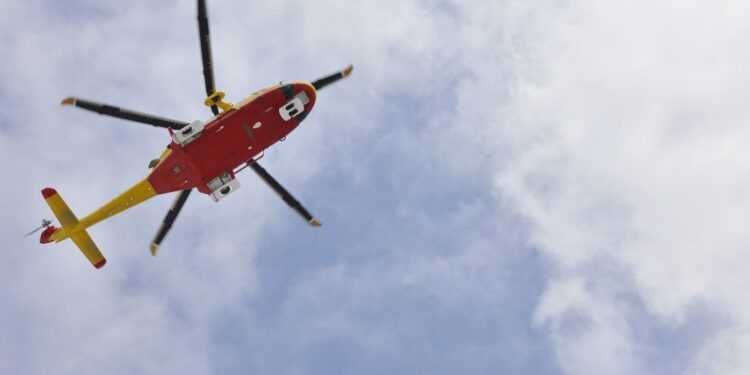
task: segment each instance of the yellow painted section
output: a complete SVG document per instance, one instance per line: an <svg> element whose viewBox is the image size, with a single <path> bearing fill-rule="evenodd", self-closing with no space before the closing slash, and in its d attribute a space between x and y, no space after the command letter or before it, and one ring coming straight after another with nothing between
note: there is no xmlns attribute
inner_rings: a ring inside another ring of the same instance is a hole
<svg viewBox="0 0 750 375"><path fill-rule="evenodd" d="M164 160L172 151L173 150L169 147L167 147L162 153L159 158L160 160Z"/></svg>
<svg viewBox="0 0 750 375"><path fill-rule="evenodd" d="M246 98L235 104L235 106L239 108L243 106L262 94L266 93L267 92L276 88L278 86L272 86L255 92Z"/></svg>
<svg viewBox="0 0 750 375"><path fill-rule="evenodd" d="M52 235L52 239L58 242L63 238L70 237L80 250L91 263L93 265L98 268L102 267L106 262L104 257L96 245L85 230L78 230L80 223L59 194L57 192L45 200L62 226Z"/></svg>
<svg viewBox="0 0 750 375"><path fill-rule="evenodd" d="M209 107L215 105L222 109L222 111L227 111L234 108L233 104L225 102L223 100L226 94L222 91L218 91L213 94L205 99L204 104Z"/></svg>
<svg viewBox="0 0 750 375"><path fill-rule="evenodd" d="M167 147L159 157L158 159L152 160L152 161L149 166L150 169L153 169L163 162L163 161L172 151L170 147Z"/></svg>
<svg viewBox="0 0 750 375"><path fill-rule="evenodd" d="M343 70L342 71L342 75L345 77L349 76L351 73L353 69L353 65L351 64L348 66Z"/></svg>
<svg viewBox="0 0 750 375"><path fill-rule="evenodd" d="M159 246L153 243L150 246L150 251L152 255L152 256L156 256L159 248Z"/></svg>
<svg viewBox="0 0 750 375"><path fill-rule="evenodd" d="M65 225L59 217L64 230L59 230L51 236L52 240L59 242L102 221L126 210L155 196L156 192L146 178L89 215L79 220L75 226L71 228L65 228ZM60 196L56 194L55 196L49 198L48 201L53 198ZM54 212L55 208L50 205Z"/></svg>
<svg viewBox="0 0 750 375"><path fill-rule="evenodd" d="M79 221L59 194L56 193L45 200L49 206L53 213L63 227L57 232L73 229L77 225Z"/></svg>
<svg viewBox="0 0 750 375"><path fill-rule="evenodd" d="M103 255L86 231L82 230L72 235L71 239L93 266L100 268L106 262Z"/></svg>
<svg viewBox="0 0 750 375"><path fill-rule="evenodd" d="M321 227L322 225L322 223L318 221L319 220L313 218L308 222L311 226L316 227Z"/></svg>

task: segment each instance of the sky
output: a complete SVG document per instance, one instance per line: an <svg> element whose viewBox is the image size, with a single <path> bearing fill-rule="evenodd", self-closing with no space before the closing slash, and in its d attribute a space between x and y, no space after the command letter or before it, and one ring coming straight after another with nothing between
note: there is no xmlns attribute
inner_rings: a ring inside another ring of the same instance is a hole
<svg viewBox="0 0 750 375"><path fill-rule="evenodd" d="M218 203L193 193L155 259L147 248L175 196L160 196L88 230L109 262L96 271L69 241L47 245L21 236L52 215L39 190L54 186L80 218L143 178L170 138L164 130L59 106L60 99L72 95L185 121L207 118L194 1L129 2L8 0L0 2L0 166L3 171L0 273L0 374L142 373L225 374L245 373L324 374L745 374L750 373L750 272L750 232L746 230L750 211L750 107L746 103L750 93L750 4L742 1L449 0L321 1L208 1L216 84L232 102L283 80L313 80L353 63L353 75L320 91L315 109L297 130L265 152L262 165L325 224L319 230L308 226L250 171L239 174L242 188Z"/></svg>

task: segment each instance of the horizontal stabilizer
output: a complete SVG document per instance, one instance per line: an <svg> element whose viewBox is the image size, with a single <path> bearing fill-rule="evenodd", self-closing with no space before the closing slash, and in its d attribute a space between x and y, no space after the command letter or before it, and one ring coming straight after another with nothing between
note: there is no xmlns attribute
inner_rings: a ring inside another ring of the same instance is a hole
<svg viewBox="0 0 750 375"><path fill-rule="evenodd" d="M42 193L47 203L64 229L70 230L78 224L78 220L76 217L55 189L49 188L44 188Z"/></svg>
<svg viewBox="0 0 750 375"><path fill-rule="evenodd" d="M89 235L85 229L71 236L71 239L91 263L94 267L98 269L102 267L106 264L106 260L103 255L98 248Z"/></svg>
<svg viewBox="0 0 750 375"><path fill-rule="evenodd" d="M62 226L62 228L43 233L42 243L46 243L54 241L58 242L65 238L70 237L79 249L86 257L97 269L102 267L106 264L106 260L86 231L82 229L74 229L78 226L79 221L59 194L53 188L46 188L42 190L42 194L53 213Z"/></svg>

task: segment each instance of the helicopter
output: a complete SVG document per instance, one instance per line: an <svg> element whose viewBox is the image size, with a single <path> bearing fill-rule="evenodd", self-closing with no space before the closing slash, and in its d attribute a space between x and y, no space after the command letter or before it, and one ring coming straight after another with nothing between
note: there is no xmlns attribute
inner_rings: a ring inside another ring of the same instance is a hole
<svg viewBox="0 0 750 375"><path fill-rule="evenodd" d="M87 228L114 216L160 194L177 193L177 196L150 245L151 255L156 256L160 246L176 219L192 191L197 190L218 202L241 187L235 175L248 166L294 210L314 228L323 225L305 209L302 204L265 170L257 161L267 148L282 140L305 120L313 108L317 97L317 91L349 75L353 69L352 64L339 71L311 82L300 81L284 82L263 89L236 103L225 102L226 93L216 90L213 69L207 7L205 0L197 0L197 19L206 95L204 105L210 108L213 116L204 121L198 120L190 122L180 121L74 97L62 99L61 106L72 106L104 115L167 129L172 140L159 157L150 161L148 175L121 194L79 220L55 189L47 187L40 191L61 227L53 226L51 220L43 220L42 225L29 235L41 229L40 243L44 244L71 239L92 265L99 270L106 264L106 259L87 232Z"/></svg>

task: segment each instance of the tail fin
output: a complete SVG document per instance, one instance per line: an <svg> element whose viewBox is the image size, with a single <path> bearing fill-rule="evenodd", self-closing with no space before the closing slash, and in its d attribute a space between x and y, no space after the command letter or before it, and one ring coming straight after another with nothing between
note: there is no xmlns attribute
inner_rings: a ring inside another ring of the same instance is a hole
<svg viewBox="0 0 750 375"><path fill-rule="evenodd" d="M50 232L45 231L42 235L42 242L49 242L53 241L58 242L69 237L97 270L106 264L106 260L89 235L84 229L75 229L78 224L78 220L59 194L53 188L45 188L41 192L47 203L62 226L62 228L54 230Z"/></svg>

